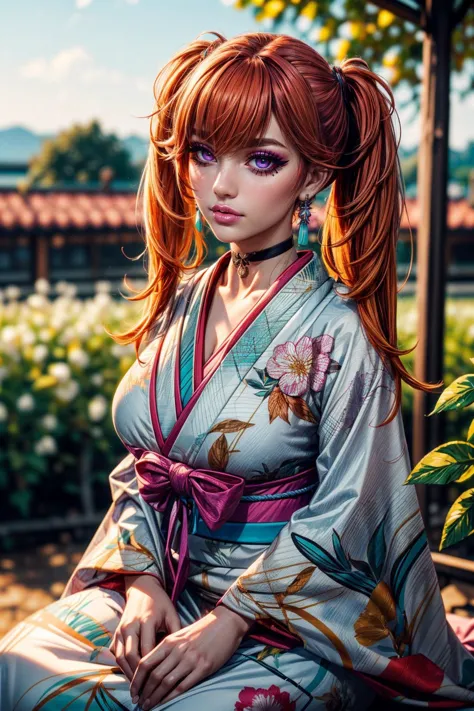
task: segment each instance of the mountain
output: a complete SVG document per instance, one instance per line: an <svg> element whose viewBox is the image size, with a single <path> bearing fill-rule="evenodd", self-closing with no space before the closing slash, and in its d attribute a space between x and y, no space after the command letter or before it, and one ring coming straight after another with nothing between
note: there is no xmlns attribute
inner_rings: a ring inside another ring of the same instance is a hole
<svg viewBox="0 0 474 711"><path fill-rule="evenodd" d="M31 158L39 152L42 144L46 139L53 138L55 134L38 134L22 126L14 126L4 129L0 129L0 163L28 163ZM140 162L146 159L148 145L148 140L137 135L131 135L121 140L130 153L133 162Z"/></svg>

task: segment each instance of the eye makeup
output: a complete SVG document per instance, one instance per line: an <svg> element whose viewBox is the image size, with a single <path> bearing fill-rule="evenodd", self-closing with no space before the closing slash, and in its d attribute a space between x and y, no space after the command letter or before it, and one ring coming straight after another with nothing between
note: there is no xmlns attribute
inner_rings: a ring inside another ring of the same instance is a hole
<svg viewBox="0 0 474 711"><path fill-rule="evenodd" d="M275 175L285 165L289 162L272 151L264 150L259 150L251 153L247 162L254 160L261 163L271 163L268 167L249 166L249 168L255 175ZM202 160L197 157L197 153L206 153L212 156L214 155L208 146L198 141L191 141L187 149L191 156L191 160L201 166L206 167L212 163L212 160Z"/></svg>

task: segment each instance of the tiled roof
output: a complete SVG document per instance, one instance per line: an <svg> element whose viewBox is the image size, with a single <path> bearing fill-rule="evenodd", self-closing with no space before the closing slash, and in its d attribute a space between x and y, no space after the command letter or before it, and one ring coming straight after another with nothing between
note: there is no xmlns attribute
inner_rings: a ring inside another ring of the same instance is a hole
<svg viewBox="0 0 474 711"><path fill-rule="evenodd" d="M136 229L141 220L141 211L136 209L136 192L70 192L58 190L44 191L32 191L24 195L14 190L0 190L0 232L44 230L49 231L61 230L70 231L79 231L85 229ZM474 208L467 199L448 201L448 226L449 230L474 228ZM417 199L407 197L406 202L409 220L404 210L401 225L402 229L408 229L409 225L416 231L419 219L419 203ZM325 203L317 202L312 207L309 227L310 231L318 230L324 219L326 208Z"/></svg>
<svg viewBox="0 0 474 711"><path fill-rule="evenodd" d="M89 228L94 229L134 229L141 218L139 210L136 216L136 193L74 192L59 191L31 192L24 195L16 191L0 191L0 231L23 230L29 232L35 229L76 231Z"/></svg>

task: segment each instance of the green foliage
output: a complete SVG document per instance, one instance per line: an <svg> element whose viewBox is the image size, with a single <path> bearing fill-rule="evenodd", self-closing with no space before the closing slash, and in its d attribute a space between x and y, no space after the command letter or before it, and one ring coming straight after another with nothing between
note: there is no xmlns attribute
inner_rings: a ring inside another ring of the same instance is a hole
<svg viewBox="0 0 474 711"><path fill-rule="evenodd" d="M373 71L378 72L382 67L389 70L390 76L389 81L394 88L402 83L411 90L403 106L412 107L414 117L419 113L421 88L419 66L422 61L422 30L414 24L397 16L373 3L362 0L317 0L235 0L232 7L239 10L247 8L252 10L256 21L265 21L271 32L282 32L281 25L289 21L303 40L312 45L332 63L343 60L346 56L359 56L366 60ZM461 72L467 61L474 59L474 45L472 38L474 19L474 8L470 8L462 21L455 28L452 35L451 65L454 72ZM464 99L472 89L472 80L470 85L459 91L459 96Z"/></svg>
<svg viewBox="0 0 474 711"><path fill-rule="evenodd" d="M440 445L426 455L422 459L412 470L406 480L405 484L445 484L453 482L462 483L474 477L474 418L468 430L466 441L453 441ZM474 532L474 488L465 491L458 497L449 510L444 524L440 546L440 550L459 542ZM441 394L433 410L429 416L446 410L471 409L474 402L474 373L459 377L453 381ZM469 359L474 363L474 358Z"/></svg>
<svg viewBox="0 0 474 711"><path fill-rule="evenodd" d="M28 187L39 186L49 187L53 185L81 183L98 183L101 179L100 171L105 168L111 170L114 179L132 181L138 178L137 168L132 164L130 154L114 134L104 134L98 121L93 120L84 125L76 124L60 133L55 137L44 142L39 154L31 160L26 181Z"/></svg>

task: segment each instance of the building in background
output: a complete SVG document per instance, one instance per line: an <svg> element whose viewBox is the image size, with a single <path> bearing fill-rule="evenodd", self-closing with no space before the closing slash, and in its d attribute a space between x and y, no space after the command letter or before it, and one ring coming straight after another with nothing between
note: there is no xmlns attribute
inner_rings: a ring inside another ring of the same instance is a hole
<svg viewBox="0 0 474 711"><path fill-rule="evenodd" d="M0 289L11 284L20 287L23 296L30 294L36 278L45 277L52 283L62 280L72 281L78 287L78 296L87 296L94 292L94 281L110 280L114 293L124 289L123 278L125 274L132 284L146 279L145 243L141 231L141 212L136 203L136 188L112 183L91 187L34 189L24 193L13 187L0 186ZM474 291L474 171L472 171L468 196L449 200L447 217L446 256L448 267L448 292L452 295L472 295ZM414 236L414 260L410 278L401 294L413 294L416 277L416 236L420 215L417 197L407 197L407 213L403 213L398 248L398 274L400 283L405 279L410 261L410 225ZM309 231L310 246L318 251L318 233L324 220L326 206L321 199L313 203ZM227 247L208 234L208 262L214 261Z"/></svg>

